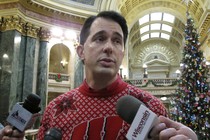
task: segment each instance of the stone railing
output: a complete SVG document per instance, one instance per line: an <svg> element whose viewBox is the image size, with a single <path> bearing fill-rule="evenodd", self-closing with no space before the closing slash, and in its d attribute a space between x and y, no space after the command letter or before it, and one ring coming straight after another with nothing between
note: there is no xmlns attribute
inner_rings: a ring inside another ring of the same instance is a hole
<svg viewBox="0 0 210 140"><path fill-rule="evenodd" d="M124 81L132 85L143 88L146 87L172 87L177 85L177 79L173 78L157 78L159 79L153 78L154 79L148 78L144 78L142 79L124 79Z"/></svg>
<svg viewBox="0 0 210 140"><path fill-rule="evenodd" d="M144 90L148 91L152 94L158 97L167 96L171 96L175 91L177 87L177 79L175 78L144 78L142 79L124 79L124 81L130 84L140 88Z"/></svg>
<svg viewBox="0 0 210 140"><path fill-rule="evenodd" d="M48 81L62 82L66 82L70 81L70 76L67 74L55 73L51 73L50 71L48 79L50 80Z"/></svg>
<svg viewBox="0 0 210 140"><path fill-rule="evenodd" d="M48 78L48 92L58 92L63 93L69 91L71 89L71 85L72 83L70 81L70 76L68 74L54 73L49 73Z"/></svg>

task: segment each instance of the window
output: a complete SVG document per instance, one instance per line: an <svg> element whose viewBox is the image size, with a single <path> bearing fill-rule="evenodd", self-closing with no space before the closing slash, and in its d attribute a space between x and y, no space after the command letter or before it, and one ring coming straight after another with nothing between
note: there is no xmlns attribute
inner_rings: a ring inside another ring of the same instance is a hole
<svg viewBox="0 0 210 140"><path fill-rule="evenodd" d="M155 12L155 13L148 14L139 19L140 30L141 40L142 41L143 41L150 38L156 38L158 37L169 40L170 39L170 35L173 29L172 25L173 25L175 18L173 15L166 13L159 12ZM147 33L148 34L143 34L143 33Z"/></svg>

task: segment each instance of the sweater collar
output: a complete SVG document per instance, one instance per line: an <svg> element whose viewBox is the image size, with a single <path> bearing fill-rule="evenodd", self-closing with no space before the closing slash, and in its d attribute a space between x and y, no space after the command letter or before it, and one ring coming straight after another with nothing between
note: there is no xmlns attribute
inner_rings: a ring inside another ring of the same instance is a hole
<svg viewBox="0 0 210 140"><path fill-rule="evenodd" d="M83 94L87 96L96 97L106 97L111 96L120 92L126 88L127 83L124 82L119 75L118 75L117 79L111 84L105 88L104 88L100 90L95 90L90 87L89 86L86 81L86 79L84 80L82 84L79 88L79 91Z"/></svg>

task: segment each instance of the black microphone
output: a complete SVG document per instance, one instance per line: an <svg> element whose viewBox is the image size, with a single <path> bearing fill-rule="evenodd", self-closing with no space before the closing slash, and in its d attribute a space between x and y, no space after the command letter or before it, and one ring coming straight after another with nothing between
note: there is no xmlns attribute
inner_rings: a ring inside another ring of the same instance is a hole
<svg viewBox="0 0 210 140"><path fill-rule="evenodd" d="M128 95L124 96L122 96L117 102L116 108L117 112L118 115L125 121L130 124L133 122L135 115L136 117L136 113L137 113L139 108L143 103L136 98L132 96Z"/></svg>
<svg viewBox="0 0 210 140"><path fill-rule="evenodd" d="M62 133L60 129L54 128L50 128L52 129L49 129L46 133L44 137L44 140L62 140Z"/></svg>
<svg viewBox="0 0 210 140"><path fill-rule="evenodd" d="M125 121L131 125L126 136L127 139L130 140L140 140L142 139L147 140L148 138L148 134L154 125L158 123L159 121L157 115L145 106L141 101L134 97L129 95L127 95L122 97L118 100L116 107L117 113L124 121Z"/></svg>
<svg viewBox="0 0 210 140"><path fill-rule="evenodd" d="M39 106L41 100L39 96L35 94L29 94L25 100L24 103L21 103L19 102L14 105L11 112L10 112L8 117L7 118L7 122L8 122L15 128L23 132L25 130L31 128L37 117L41 115L38 112L42 109Z"/></svg>
<svg viewBox="0 0 210 140"><path fill-rule="evenodd" d="M24 108L30 112L34 114L34 113L38 113L41 109L39 106L39 105L41 101L40 97L38 95L34 94L29 94L25 100L23 104L23 108Z"/></svg>

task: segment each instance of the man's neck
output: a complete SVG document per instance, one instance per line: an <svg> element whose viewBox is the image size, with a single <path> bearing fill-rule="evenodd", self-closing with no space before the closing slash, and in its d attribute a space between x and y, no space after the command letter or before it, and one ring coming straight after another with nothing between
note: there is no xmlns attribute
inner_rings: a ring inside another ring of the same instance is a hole
<svg viewBox="0 0 210 140"><path fill-rule="evenodd" d="M103 76L102 76L99 78L93 77L95 78L91 77L87 77L86 79L86 83L87 81L88 86L95 90L98 90L106 88L106 87L112 83L117 79L117 74L116 76L111 78Z"/></svg>

